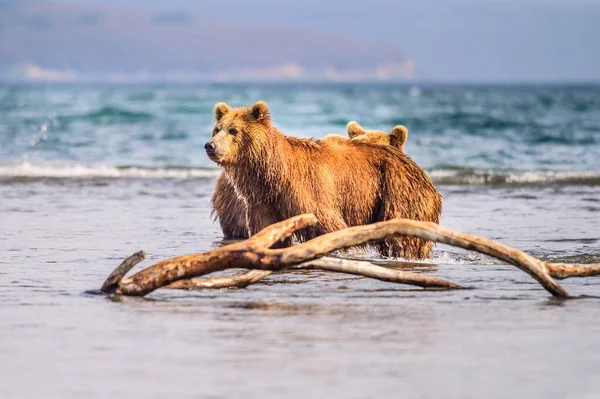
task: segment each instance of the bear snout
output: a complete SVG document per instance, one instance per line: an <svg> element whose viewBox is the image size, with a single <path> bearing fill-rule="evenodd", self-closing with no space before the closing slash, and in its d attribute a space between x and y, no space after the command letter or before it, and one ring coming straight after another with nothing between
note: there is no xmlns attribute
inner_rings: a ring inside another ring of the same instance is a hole
<svg viewBox="0 0 600 399"><path fill-rule="evenodd" d="M204 147L206 151L209 156L214 156L215 154L216 148L215 144L209 141L209 142L206 143Z"/></svg>

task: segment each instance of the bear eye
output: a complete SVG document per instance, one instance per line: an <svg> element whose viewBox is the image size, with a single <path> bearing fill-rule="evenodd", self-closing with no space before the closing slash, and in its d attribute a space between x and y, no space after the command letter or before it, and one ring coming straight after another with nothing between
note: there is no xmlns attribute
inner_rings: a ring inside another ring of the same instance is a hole
<svg viewBox="0 0 600 399"><path fill-rule="evenodd" d="M234 128L230 128L228 131L228 133L235 136L236 134L237 136L238 130Z"/></svg>
<svg viewBox="0 0 600 399"><path fill-rule="evenodd" d="M213 138L217 133L218 135L219 130L218 126L217 128L216 126L213 130L212 134Z"/></svg>

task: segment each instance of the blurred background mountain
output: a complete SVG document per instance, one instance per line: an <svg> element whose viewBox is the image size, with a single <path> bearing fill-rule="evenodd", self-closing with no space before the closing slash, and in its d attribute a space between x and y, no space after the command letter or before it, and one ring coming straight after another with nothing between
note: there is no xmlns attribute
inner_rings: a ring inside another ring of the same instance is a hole
<svg viewBox="0 0 600 399"><path fill-rule="evenodd" d="M600 2L591 0L556 1L546 0L462 0L382 1L305 0L292 2L272 0L230 0L226 2L182 0L162 1L125 0L52 1L32 0L0 0L0 76L10 80L193 81L396 81L401 80L474 81L596 81L600 79Z"/></svg>

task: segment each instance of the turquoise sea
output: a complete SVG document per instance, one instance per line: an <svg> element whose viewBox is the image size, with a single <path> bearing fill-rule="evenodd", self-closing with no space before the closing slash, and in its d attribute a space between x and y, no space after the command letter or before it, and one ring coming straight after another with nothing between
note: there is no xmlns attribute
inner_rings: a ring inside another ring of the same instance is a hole
<svg viewBox="0 0 600 399"><path fill-rule="evenodd" d="M561 284L576 300L555 301L525 273L487 257L445 246L437 246L430 261L415 264L397 260L387 264L435 275L476 289L467 291L432 292L355 277L316 272L281 273L243 290L188 292L157 291L146 298L109 298L91 294L120 261L137 250L145 249L150 258L144 265L173 256L208 250L224 244L218 225L210 217L210 199L219 170L206 156L203 147L212 132L214 103L224 101L233 106L247 106L260 99L269 103L274 123L288 135L319 138L332 133L344 134L347 122L354 119L366 128L390 131L398 123L410 130L405 152L425 169L444 196L441 225L497 240L546 260L589 263L600 262L600 85L268 84L0 84L0 398L97 398L123 396L212 398L247 397L274 398L320 397L493 398L594 398L600 390L595 372L600 366L600 278L564 280Z"/></svg>
<svg viewBox="0 0 600 399"><path fill-rule="evenodd" d="M215 102L225 101L234 106L246 106L259 99L267 100L277 126L287 134L305 137L321 137L329 133L344 133L348 120L356 120L365 127L390 131L395 124L406 124L410 134L406 151L440 183L542 183L579 181L584 184L596 182L600 174L600 86L466 86L434 85L411 86L365 85L109 85L6 85L0 86L0 164L2 177L30 176L65 177L184 177L203 176L215 167L204 154L203 144L209 137L213 122L212 109Z"/></svg>

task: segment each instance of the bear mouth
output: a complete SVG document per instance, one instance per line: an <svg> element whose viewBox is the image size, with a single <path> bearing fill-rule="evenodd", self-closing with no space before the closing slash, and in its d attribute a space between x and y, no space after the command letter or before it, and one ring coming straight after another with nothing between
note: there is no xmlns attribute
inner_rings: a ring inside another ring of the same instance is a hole
<svg viewBox="0 0 600 399"><path fill-rule="evenodd" d="M223 160L218 154L214 153L211 153L213 154L207 152L207 155L210 160L218 164L221 164Z"/></svg>

